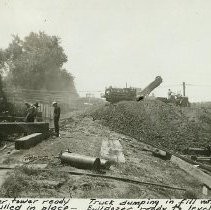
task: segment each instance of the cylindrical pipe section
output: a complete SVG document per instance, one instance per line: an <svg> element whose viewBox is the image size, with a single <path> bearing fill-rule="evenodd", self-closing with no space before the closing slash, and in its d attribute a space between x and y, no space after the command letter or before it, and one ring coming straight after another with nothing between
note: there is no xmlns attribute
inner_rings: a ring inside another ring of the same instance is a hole
<svg viewBox="0 0 211 210"><path fill-rule="evenodd" d="M67 152L63 152L60 156L61 162L64 163L68 164L74 167L84 169L100 169L101 166L100 159L98 158L86 156L74 153Z"/></svg>
<svg viewBox="0 0 211 210"><path fill-rule="evenodd" d="M162 150L157 149L151 153L156 157L157 157L161 158L165 160L170 160L172 155L168 152Z"/></svg>

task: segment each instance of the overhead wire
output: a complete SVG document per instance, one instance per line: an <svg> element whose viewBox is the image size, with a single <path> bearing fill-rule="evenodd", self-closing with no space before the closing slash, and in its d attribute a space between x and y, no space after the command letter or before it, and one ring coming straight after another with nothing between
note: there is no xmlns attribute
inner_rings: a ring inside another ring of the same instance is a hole
<svg viewBox="0 0 211 210"><path fill-rule="evenodd" d="M77 90L76 92L74 91L58 91L54 90L56 91L50 90L37 90L29 89L31 90L27 89L19 89L19 91L30 92L36 92L43 93L41 92L46 93L44 92L53 93L77 93L75 92L80 93L102 93L106 91L104 90ZM185 86L192 87L199 87L204 88L208 87L207 88L211 87L211 85L206 85L208 84L204 85L198 84L185 83ZM182 84L171 84L162 86L162 85L156 88L167 88L176 87L180 87L184 84L180 83ZM11 90L15 92L18 90ZM9 91L11 91L10 89Z"/></svg>

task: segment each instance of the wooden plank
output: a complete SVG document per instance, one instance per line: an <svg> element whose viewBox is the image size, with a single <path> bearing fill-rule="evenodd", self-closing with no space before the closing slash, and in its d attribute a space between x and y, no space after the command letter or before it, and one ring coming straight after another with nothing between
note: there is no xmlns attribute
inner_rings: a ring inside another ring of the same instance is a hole
<svg viewBox="0 0 211 210"><path fill-rule="evenodd" d="M191 164L173 155L172 154L171 161L177 165L182 169L194 177L202 183L209 187L210 189L211 187L211 176L210 176Z"/></svg>
<svg viewBox="0 0 211 210"><path fill-rule="evenodd" d="M33 134L26 136L23 137L16 140L15 143L15 149L19 150L22 149L28 149L34 146L42 141L45 137L42 133L33 133Z"/></svg>

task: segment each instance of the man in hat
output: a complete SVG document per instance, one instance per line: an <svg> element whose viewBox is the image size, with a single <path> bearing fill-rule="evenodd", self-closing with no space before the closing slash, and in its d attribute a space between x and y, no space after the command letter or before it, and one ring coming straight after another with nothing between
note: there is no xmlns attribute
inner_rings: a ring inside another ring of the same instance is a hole
<svg viewBox="0 0 211 210"><path fill-rule="evenodd" d="M59 126L60 112L61 111L59 106L58 105L56 101L55 100L52 104L54 108L54 115L53 113L54 121L54 125L56 136L59 137Z"/></svg>
<svg viewBox="0 0 211 210"><path fill-rule="evenodd" d="M29 115L30 107L31 107L29 103L26 102L24 103L26 107L26 116L24 121L26 122L30 122L30 113Z"/></svg>

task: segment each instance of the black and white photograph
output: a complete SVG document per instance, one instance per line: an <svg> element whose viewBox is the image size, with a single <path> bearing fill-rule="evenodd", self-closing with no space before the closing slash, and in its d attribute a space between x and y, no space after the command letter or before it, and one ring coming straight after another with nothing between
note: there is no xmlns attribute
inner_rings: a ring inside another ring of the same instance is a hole
<svg viewBox="0 0 211 210"><path fill-rule="evenodd" d="M207 0L55 0L0 0L0 198L29 198L110 199L211 199L211 24L211 1ZM16 208L3 207L0 202L1 209L13 210ZM59 210L50 206L47 210Z"/></svg>

